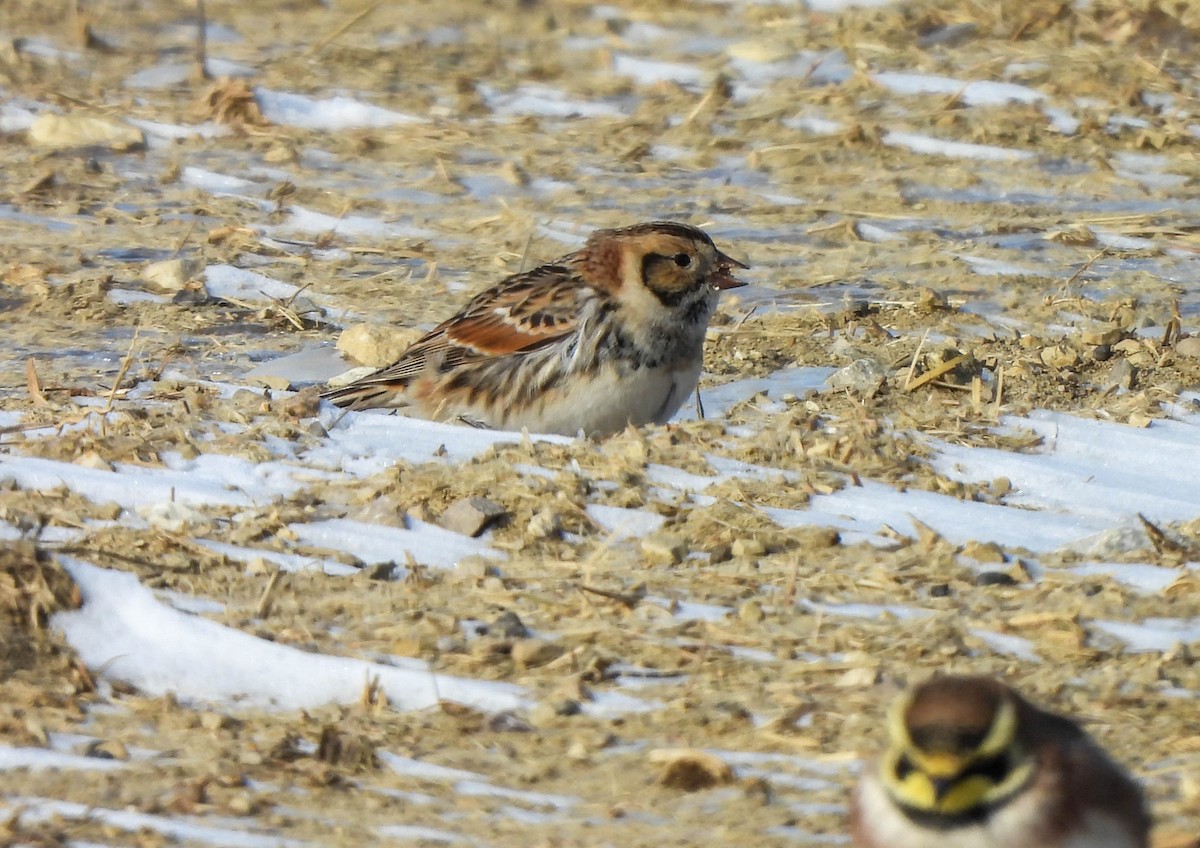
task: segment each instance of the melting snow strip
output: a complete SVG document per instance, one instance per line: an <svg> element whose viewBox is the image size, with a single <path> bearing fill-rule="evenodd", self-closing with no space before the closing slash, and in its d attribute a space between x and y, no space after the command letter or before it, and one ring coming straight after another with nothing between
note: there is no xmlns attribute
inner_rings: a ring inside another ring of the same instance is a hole
<svg viewBox="0 0 1200 848"><path fill-rule="evenodd" d="M392 705L401 710L424 709L446 699L491 712L528 707L525 690L513 684L466 679L398 668L357 659L316 654L270 642L163 604L130 573L106 570L73 558L63 557L59 560L80 587L85 604L78 610L55 614L52 625L61 630L85 663L156 697L170 691L181 698L225 702L272 709L305 709L327 704L356 702L368 680L376 679Z"/></svg>

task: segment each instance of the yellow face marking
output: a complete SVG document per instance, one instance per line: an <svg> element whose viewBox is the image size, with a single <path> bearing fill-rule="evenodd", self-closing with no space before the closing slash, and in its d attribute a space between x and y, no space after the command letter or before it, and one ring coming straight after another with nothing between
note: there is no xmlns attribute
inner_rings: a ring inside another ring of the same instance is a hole
<svg viewBox="0 0 1200 848"><path fill-rule="evenodd" d="M919 771L933 778L949 778L958 774L969 764L970 758L946 752L928 753L914 749L907 752L910 759Z"/></svg>
<svg viewBox="0 0 1200 848"><path fill-rule="evenodd" d="M1032 760L1025 761L1014 767L1002 782L996 783L985 775L971 774L956 780L952 778L936 778L916 768L902 779L897 779L893 760L889 758L885 763L883 777L891 795L902 804L913 809L950 816L958 815L983 806L999 802L1011 796L1029 780L1035 767ZM942 784L940 797L938 783Z"/></svg>
<svg viewBox="0 0 1200 848"><path fill-rule="evenodd" d="M997 755L1008 748L1012 743L1016 735L1017 725L1016 711L1011 701L1004 699L997 712L987 735L978 747L977 752L980 758Z"/></svg>
<svg viewBox="0 0 1200 848"><path fill-rule="evenodd" d="M906 716L911 703L911 694L895 701L888 718L888 730L891 741L889 752L881 761L881 778L892 796L902 805L916 810L949 816L956 816L989 804L1000 802L1020 789L1031 778L1035 765L1033 758L1021 757L999 783L984 774L969 774L972 764L1000 756L1013 749L1017 731L1016 710L1011 702L1005 701L1000 704L985 737L973 751L927 751L916 746L908 732ZM899 775L897 770L903 760L907 765Z"/></svg>
<svg viewBox="0 0 1200 848"><path fill-rule="evenodd" d="M953 816L963 813L987 803L997 786L982 775L970 775L943 788L940 795L932 777L918 770L910 773L902 780L896 781L893 770L890 785L891 794L904 805L919 810Z"/></svg>

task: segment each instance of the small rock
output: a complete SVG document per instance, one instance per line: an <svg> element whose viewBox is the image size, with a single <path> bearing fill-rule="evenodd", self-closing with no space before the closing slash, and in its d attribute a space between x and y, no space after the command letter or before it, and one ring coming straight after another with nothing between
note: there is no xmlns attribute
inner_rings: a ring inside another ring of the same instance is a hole
<svg viewBox="0 0 1200 848"><path fill-rule="evenodd" d="M665 766L657 781L662 786L688 792L693 792L733 782L734 771L726 762L715 755L702 750L688 748L686 749L656 749L649 752L648 759L652 764Z"/></svg>
<svg viewBox="0 0 1200 848"><path fill-rule="evenodd" d="M487 729L492 732L516 732L521 733L532 732L533 727L525 718L510 710L506 710L488 716Z"/></svg>
<svg viewBox="0 0 1200 848"><path fill-rule="evenodd" d="M507 513L501 505L479 495L460 499L449 506L441 516L439 523L445 529L468 536L475 537L479 535L492 523Z"/></svg>
<svg viewBox="0 0 1200 848"><path fill-rule="evenodd" d="M827 347L827 353L831 356L847 358L858 355L853 342L844 335L840 335Z"/></svg>
<svg viewBox="0 0 1200 848"><path fill-rule="evenodd" d="M114 467L95 450L92 449L85 452L73 460L73 464L88 468L95 470L114 471Z"/></svg>
<svg viewBox="0 0 1200 848"><path fill-rule="evenodd" d="M962 549L963 555L970 557L980 562L989 563L1004 563L1007 559L1002 549L995 542L980 542L972 540L967 542Z"/></svg>
<svg viewBox="0 0 1200 848"><path fill-rule="evenodd" d="M407 518L426 523L436 523L437 515L432 509L428 501L419 501L411 506L407 512Z"/></svg>
<svg viewBox="0 0 1200 848"><path fill-rule="evenodd" d="M381 324L356 324L344 330L337 341L337 349L346 356L364 365L374 368L384 367L396 361L405 350L421 335L420 331L386 326Z"/></svg>
<svg viewBox="0 0 1200 848"><path fill-rule="evenodd" d="M245 573L249 576L260 576L272 574L276 570L277 566L260 556L254 556L247 562Z"/></svg>
<svg viewBox="0 0 1200 848"><path fill-rule="evenodd" d="M556 659L564 653L564 649L558 645L538 638L525 638L514 641L511 650L511 657L515 666L520 669L526 669L544 665Z"/></svg>
<svg viewBox="0 0 1200 848"><path fill-rule="evenodd" d="M1103 386L1104 390L1123 389L1127 390L1132 388L1136 375L1136 370L1132 362L1125 357L1117 361L1112 368Z"/></svg>
<svg viewBox="0 0 1200 848"><path fill-rule="evenodd" d="M781 41L752 40L733 43L726 48L726 53L734 58L759 63L769 63L794 58L795 52L793 48Z"/></svg>
<svg viewBox="0 0 1200 848"><path fill-rule="evenodd" d="M1096 235L1086 224L1069 224L1063 228L1047 232L1043 235L1044 239L1074 246L1092 245L1096 243ZM1073 131L1066 134L1073 134Z"/></svg>
<svg viewBox="0 0 1200 848"><path fill-rule="evenodd" d="M1141 341L1135 338L1124 339L1112 345L1113 350L1118 353L1128 356L1144 351L1145 348Z"/></svg>
<svg viewBox="0 0 1200 848"><path fill-rule="evenodd" d="M479 584L482 591L486 594L499 594L510 590L506 585L505 581L492 570Z"/></svg>
<svg viewBox="0 0 1200 848"><path fill-rule="evenodd" d="M758 624L764 620L765 614L760 603L754 600L748 600L741 603L737 610L738 617L743 623L750 624Z"/></svg>
<svg viewBox="0 0 1200 848"><path fill-rule="evenodd" d="M679 537L668 533L659 532L650 534L642 539L640 545L644 557L649 564L677 564L686 556L688 549L685 541Z"/></svg>
<svg viewBox="0 0 1200 848"><path fill-rule="evenodd" d="M302 391L297 392L289 397L282 400L276 409L280 412L297 419L309 418L317 415L319 411L320 399L320 393L313 386ZM326 435L323 429L317 435Z"/></svg>
<svg viewBox="0 0 1200 848"><path fill-rule="evenodd" d="M93 507L93 517L99 520L105 520L109 521L118 520L124 511L124 508L118 504L113 502L106 502Z"/></svg>
<svg viewBox="0 0 1200 848"><path fill-rule="evenodd" d="M489 627L489 632L505 638L524 639L530 637L530 632L521 619L515 612L508 610L498 616Z"/></svg>
<svg viewBox="0 0 1200 848"><path fill-rule="evenodd" d="M1200 358L1200 336L1189 336L1189 337L1181 339L1176 343L1174 350L1178 355L1187 357Z"/></svg>
<svg viewBox="0 0 1200 848"><path fill-rule="evenodd" d="M226 805L231 812L236 815L248 815L252 813L256 810L257 806L253 798L247 792L238 792L228 799Z"/></svg>
<svg viewBox="0 0 1200 848"><path fill-rule="evenodd" d="M1096 346L1089 351L1091 359L1097 362L1104 362L1111 358L1113 353L1111 345L1104 344Z"/></svg>
<svg viewBox="0 0 1200 848"><path fill-rule="evenodd" d="M731 547L731 554L735 557L759 557L765 554L766 550L762 542L753 538L740 538L733 541Z"/></svg>
<svg viewBox="0 0 1200 848"><path fill-rule="evenodd" d="M929 287L923 286L918 289L916 299L918 307L931 311L947 309L949 305L947 300L944 294Z"/></svg>
<svg viewBox="0 0 1200 848"><path fill-rule="evenodd" d="M1137 323L1138 315L1132 305L1126 303L1121 305L1110 314L1110 320L1118 326L1127 331L1134 329Z"/></svg>
<svg viewBox="0 0 1200 848"><path fill-rule="evenodd" d="M328 432L321 422L315 419L308 422L302 427L302 431L310 436L321 439L328 436Z"/></svg>
<svg viewBox="0 0 1200 848"><path fill-rule="evenodd" d="M1080 360L1079 354L1072 348L1066 345L1060 344L1042 349L1040 356L1041 361L1048 366L1056 368L1065 368L1077 365Z"/></svg>
<svg viewBox="0 0 1200 848"><path fill-rule="evenodd" d="M548 508L543 508L530 519L526 528L526 535L533 540L554 538L560 535L562 530L562 521L560 515Z"/></svg>
<svg viewBox="0 0 1200 848"><path fill-rule="evenodd" d="M219 730L225 727L229 724L228 718L223 714L209 711L200 714L199 721L202 728L206 730L213 731Z"/></svg>
<svg viewBox="0 0 1200 848"><path fill-rule="evenodd" d="M819 550L839 546L842 541L840 534L836 529L823 527L809 527L800 531L799 535L805 548L809 550Z"/></svg>
<svg viewBox="0 0 1200 848"><path fill-rule="evenodd" d="M1083 331L1080 337L1083 343L1089 345L1113 345L1120 341L1122 337L1122 330L1116 326L1110 326L1108 327L1091 329Z"/></svg>
<svg viewBox="0 0 1200 848"><path fill-rule="evenodd" d="M397 563L393 562L382 562L373 564L365 567L362 573L366 574L368 579L384 581L395 579L399 567Z"/></svg>
<svg viewBox="0 0 1200 848"><path fill-rule="evenodd" d="M862 689L873 686L878 682L879 671L875 666L861 666L846 670L837 679L834 685L845 688Z"/></svg>
<svg viewBox="0 0 1200 848"><path fill-rule="evenodd" d="M826 383L829 388L849 390L865 396L873 395L884 385L888 373L886 367L875 359L863 357L835 372L827 378Z"/></svg>
<svg viewBox="0 0 1200 848"><path fill-rule="evenodd" d="M237 389L228 397L232 402L242 409L256 409L261 406L264 394L260 391L253 391L249 389Z"/></svg>
<svg viewBox="0 0 1200 848"><path fill-rule="evenodd" d="M1073 552L1092 559L1109 559L1124 554L1140 551L1150 546L1150 541L1144 529L1138 525L1112 528L1074 541L1064 546L1061 550Z"/></svg>
<svg viewBox="0 0 1200 848"><path fill-rule="evenodd" d="M58 149L78 147L102 147L122 151L144 146L144 137L140 129L120 121L94 116L73 113L64 115L43 112L30 126L27 137L30 143L42 147Z"/></svg>
<svg viewBox="0 0 1200 848"><path fill-rule="evenodd" d="M102 759L125 761L129 760L129 753L127 748L120 740L111 740L96 741L89 745L86 752L86 756Z"/></svg>
<svg viewBox="0 0 1200 848"><path fill-rule="evenodd" d="M995 571L986 571L978 573L974 579L975 586L1012 586L1017 585L1017 580L1011 575L1005 572Z"/></svg>
<svg viewBox="0 0 1200 848"><path fill-rule="evenodd" d="M291 144L279 141L272 143L264 153L263 156L264 161L274 164L292 163L298 161L298 155L296 150Z"/></svg>
<svg viewBox="0 0 1200 848"><path fill-rule="evenodd" d="M567 697L551 697L540 702L530 711L529 720L534 727L545 727L555 724L559 718L577 715L582 711L582 706L578 700Z"/></svg>
<svg viewBox="0 0 1200 848"><path fill-rule="evenodd" d="M164 293L173 293L183 289L205 269L205 264L202 260L177 258L148 264L142 271L142 278L151 288Z"/></svg>
<svg viewBox="0 0 1200 848"><path fill-rule="evenodd" d="M374 373L377 369L370 366L363 366L354 368L330 378L327 382L328 388L339 388L351 384L364 377Z"/></svg>
<svg viewBox="0 0 1200 848"><path fill-rule="evenodd" d="M528 715L528 721L533 728L546 728L552 726L557 722L558 716L552 704L546 701L542 701L535 705Z"/></svg>
<svg viewBox="0 0 1200 848"><path fill-rule="evenodd" d="M198 280L183 289L176 292L171 299L171 304L182 306L202 306L208 304L211 299L205 287Z"/></svg>
<svg viewBox="0 0 1200 848"><path fill-rule="evenodd" d="M451 578L458 581L475 582L484 579L488 574L491 568L490 562L482 557L473 555L462 558L456 563Z"/></svg>
<svg viewBox="0 0 1200 848"><path fill-rule="evenodd" d="M732 557L732 549L730 545L719 541L708 550L710 563L714 564L726 562Z"/></svg>

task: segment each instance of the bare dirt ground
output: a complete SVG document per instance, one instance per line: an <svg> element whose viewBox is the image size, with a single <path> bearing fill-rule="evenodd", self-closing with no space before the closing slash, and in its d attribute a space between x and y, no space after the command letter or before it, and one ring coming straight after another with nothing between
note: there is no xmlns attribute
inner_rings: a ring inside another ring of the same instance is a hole
<svg viewBox="0 0 1200 848"><path fill-rule="evenodd" d="M592 442L501 444L465 464L402 464L366 479L333 480L252 510L212 510L185 533L116 522L67 544L67 553L135 574L148 586L220 601L220 623L315 653L421 658L440 673L520 683L538 704L529 714L496 716L453 704L414 713L393 710L365 685L361 704L269 713L147 694L84 666L48 622L80 599L38 530L113 521L122 510L61 487L35 491L0 481L0 517L25 537L0 550L0 742L44 748L54 734L82 734L75 752L124 763L118 770L0 770L0 799L13 812L35 797L148 815L129 824L67 811L0 821L0 840L24 845L226 843L245 830L265 844L470 841L495 845L781 845L845 834L843 799L859 757L879 747L885 704L905 683L942 669L1007 675L1034 699L1074 714L1147 785L1161 846L1181 846L1200 829L1200 673L1193 644L1137 654L1094 638L1088 619L1200 616L1196 521L1109 559L1180 566L1179 580L1156 594L1062 569L1082 558L1071 550L1038 555L1039 580L1021 546L952 544L935 531L893 534L890 546L845 542L829 528L781 528L755 507L803 509L810 498L866 478L986 502L1004 502L1006 481L964 484L930 468L919 433L971 445L1034 447L993 428L1000 416L1047 408L1144 427L1200 383L1200 298L1196 284L1197 72L1200 16L1147 3L921 2L825 14L789 4L462 2L326 5L307 2L209 2L209 54L248 67L248 77L199 79L192 75L196 15L183 5L96 1L69 15L65 5L15 0L0 5L2 97L111 121L216 122L228 135L53 147L16 128L0 136L0 410L21 416L0 432L0 452L102 466L158 466L167 452L214 452L261 462L272 439L316 446L315 395L222 394L178 376L236 383L259 361L336 341L340 325L366 319L413 328L442 317L482 284L565 250L544 228L588 229L668 216L708 225L722 246L753 263L754 290L724 301L707 353L705 386L871 356L889 368L880 389L738 405L724 421L692 421ZM312 517L406 515L434 521L454 501L485 493L507 511L489 543L509 555L500 574L410 564L404 580L367 567L354 576L265 573L196 544L202 538L306 552L284 529ZM142 278L147 263L176 257L248 268L301 287L324 311L209 296L199 281L161 298ZM422 121L374 128L307 129L261 116L252 88L325 98L344 93ZM1073 132L1054 131L1040 103L971 104L968 91L902 96L878 81L886 70L1022 83L1073 114ZM734 479L709 488L706 503L657 493L647 469L657 464L705 474L712 453L796 474L792 481ZM587 516L588 503L656 512L683 553L615 543ZM694 793L651 752L681 747L723 751L736 776ZM615 669L637 669L657 707L614 717L575 713L593 691L614 687ZM526 795L471 794L460 783L389 770L380 751L485 775ZM896 142L901 131L1032 154L1009 162L924 155ZM794 604L797 596L932 609L922 618L825 616ZM520 114L513 99L535 85L615 114ZM777 65L808 54L845 57L845 78L824 80L820 61L756 79L735 59ZM288 231L297 206L343 221L387 222L380 232ZM630 54L695 67L695 80L641 78L620 62ZM1023 662L972 635L980 628L1029 638L1043 661ZM556 634L552 652L523 660L529 637L499 625L513 612L531 631ZM711 620L680 615L670 598L727 607L734 614ZM134 86L135 73L178 63L179 82ZM240 176L247 184L222 193L188 169ZM534 534L531 521L550 510L565 533ZM461 640L464 620L491 623L488 635ZM96 410L109 409L104 428L71 428ZM156 816L213 829L171 833ZM816 134L796 117L819 116L835 129ZM976 274L960 253L1003 266ZM398 822L443 833L386 832Z"/></svg>

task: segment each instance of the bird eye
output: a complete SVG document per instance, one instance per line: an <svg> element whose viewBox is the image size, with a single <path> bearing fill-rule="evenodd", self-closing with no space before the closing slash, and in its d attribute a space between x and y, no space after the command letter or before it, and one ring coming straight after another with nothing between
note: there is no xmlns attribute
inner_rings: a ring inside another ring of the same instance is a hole
<svg viewBox="0 0 1200 848"><path fill-rule="evenodd" d="M688 267L691 263L691 257L685 253L678 253L673 258L676 265L682 268Z"/></svg>

